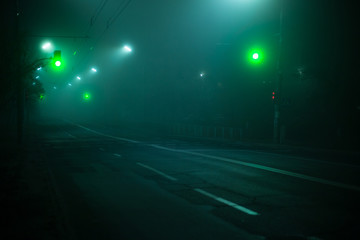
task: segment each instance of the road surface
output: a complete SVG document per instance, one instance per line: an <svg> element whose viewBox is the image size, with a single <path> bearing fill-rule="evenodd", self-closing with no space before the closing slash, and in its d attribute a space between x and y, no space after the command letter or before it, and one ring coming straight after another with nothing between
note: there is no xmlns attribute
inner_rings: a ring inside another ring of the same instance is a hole
<svg viewBox="0 0 360 240"><path fill-rule="evenodd" d="M212 144L199 140L183 140L167 138L158 138L127 134L121 130L72 122L65 120L48 122L37 126L37 141L41 146L41 155L46 161L51 186L60 209L60 217L68 239L320 239L354 239L360 228L357 209L360 194L360 166L355 162L344 159L323 159L260 151L226 143Z"/></svg>

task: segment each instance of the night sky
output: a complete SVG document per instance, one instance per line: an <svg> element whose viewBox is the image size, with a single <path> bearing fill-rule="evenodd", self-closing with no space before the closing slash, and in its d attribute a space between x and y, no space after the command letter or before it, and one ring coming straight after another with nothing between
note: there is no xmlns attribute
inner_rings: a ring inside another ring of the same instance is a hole
<svg viewBox="0 0 360 240"><path fill-rule="evenodd" d="M85 121L99 121L104 123L125 122L149 122L161 124L193 124L227 126L243 128L247 137L257 139L271 139L274 114L272 94L277 76L277 61L279 54L279 19L281 7L280 0L176 0L172 1L158 0L151 1L141 0L71 0L55 1L37 0L31 1L19 0L20 15L19 29L26 50L28 63L40 58L52 57L52 52L45 52L40 48L45 41L51 41L55 49L61 50L65 66L61 72L53 72L50 67L44 67L37 75L46 92L44 101L39 104L40 112L46 115L64 116ZM324 1L283 0L283 30L282 64L283 76L280 125L286 127L287 137L290 141L317 142L332 146L357 145L359 141L360 100L359 95L359 38L358 17L355 13L355 7L339 1ZM2 64L9 54L5 46L11 44L15 27L13 1L8 1L8 7L2 9L2 27L4 34L2 38ZM260 64L251 64L247 56L253 48L261 49L263 60ZM91 100L85 102L83 98L84 91L91 93ZM122 49L126 45L133 49L129 54ZM91 73L92 66L98 69L97 73ZM81 80L77 81L76 76L81 76Z"/></svg>

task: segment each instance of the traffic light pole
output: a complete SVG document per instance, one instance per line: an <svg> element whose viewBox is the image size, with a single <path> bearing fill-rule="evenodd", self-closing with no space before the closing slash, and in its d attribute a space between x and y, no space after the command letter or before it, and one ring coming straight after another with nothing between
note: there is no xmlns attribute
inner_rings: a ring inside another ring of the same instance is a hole
<svg viewBox="0 0 360 240"><path fill-rule="evenodd" d="M282 31L283 27L283 10L284 0L280 0L280 5L281 3L280 9L279 30L279 39L277 69L277 76L275 84L275 92L277 97L276 98L274 102L274 117L273 136L273 141L276 145L277 144L281 143L280 138L280 103L281 99L283 74L282 69L282 55L283 35Z"/></svg>

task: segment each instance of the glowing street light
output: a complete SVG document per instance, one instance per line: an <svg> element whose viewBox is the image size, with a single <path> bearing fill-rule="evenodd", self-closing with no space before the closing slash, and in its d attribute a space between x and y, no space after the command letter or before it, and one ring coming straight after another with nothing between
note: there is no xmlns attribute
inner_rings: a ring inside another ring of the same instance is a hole
<svg viewBox="0 0 360 240"><path fill-rule="evenodd" d="M79 80L81 80L80 76L75 77Z"/></svg>
<svg viewBox="0 0 360 240"><path fill-rule="evenodd" d="M128 46L126 45L122 48L127 52L132 52L132 49Z"/></svg>
<svg viewBox="0 0 360 240"><path fill-rule="evenodd" d="M52 46L53 45L49 42L45 42L42 46L42 49L46 51L51 50Z"/></svg>
<svg viewBox="0 0 360 240"><path fill-rule="evenodd" d="M91 71L95 73L96 71L97 73L97 69L93 68L91 68Z"/></svg>

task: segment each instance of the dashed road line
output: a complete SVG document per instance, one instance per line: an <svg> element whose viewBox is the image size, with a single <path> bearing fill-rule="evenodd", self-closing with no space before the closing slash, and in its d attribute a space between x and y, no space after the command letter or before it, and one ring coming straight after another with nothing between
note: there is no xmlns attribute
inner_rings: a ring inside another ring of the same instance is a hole
<svg viewBox="0 0 360 240"><path fill-rule="evenodd" d="M234 208L249 215L252 215L255 216L260 214L256 212L247 208L232 202L225 199L212 194L208 192L198 188L194 188L194 192L195 191L204 195L217 201Z"/></svg>
<svg viewBox="0 0 360 240"><path fill-rule="evenodd" d="M119 154L113 154L114 156L122 158L120 157L123 157Z"/></svg>
<svg viewBox="0 0 360 240"><path fill-rule="evenodd" d="M143 164L139 162L137 162L137 165L141 166L158 174L172 181L177 181L177 179L162 172L147 165Z"/></svg>

